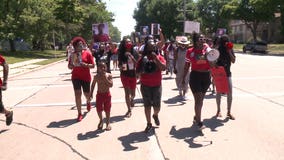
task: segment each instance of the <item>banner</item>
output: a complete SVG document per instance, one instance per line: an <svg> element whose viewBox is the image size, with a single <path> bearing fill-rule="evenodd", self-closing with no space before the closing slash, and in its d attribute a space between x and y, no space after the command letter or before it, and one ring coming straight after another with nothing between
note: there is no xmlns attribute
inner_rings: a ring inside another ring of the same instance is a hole
<svg viewBox="0 0 284 160"><path fill-rule="evenodd" d="M228 81L225 70L224 71L224 67L220 66L219 67L215 67L211 68L211 74L213 78L213 82L215 85L217 93L228 93L229 91L229 86Z"/></svg>
<svg viewBox="0 0 284 160"><path fill-rule="evenodd" d="M192 32L200 33L200 23L199 22L189 21L185 21L184 24L184 33L194 33Z"/></svg>
<svg viewBox="0 0 284 160"><path fill-rule="evenodd" d="M98 24L93 24L92 27L93 38L94 42L106 42L110 41L109 32L108 23L100 23Z"/></svg>
<svg viewBox="0 0 284 160"><path fill-rule="evenodd" d="M156 23L152 23L151 26L151 34L154 35L159 35L160 25L161 24Z"/></svg>

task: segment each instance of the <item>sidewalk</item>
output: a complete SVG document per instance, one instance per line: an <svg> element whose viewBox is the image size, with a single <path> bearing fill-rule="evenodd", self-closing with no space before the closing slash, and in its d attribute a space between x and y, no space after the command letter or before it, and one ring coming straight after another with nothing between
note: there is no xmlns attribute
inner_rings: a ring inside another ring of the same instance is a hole
<svg viewBox="0 0 284 160"><path fill-rule="evenodd" d="M8 64L9 66L9 74L10 76L13 75L21 73L38 67L43 66L41 65L34 64L45 60L47 59L32 59L34 60L29 60L25 61L12 64ZM2 75L3 68L0 68L0 75Z"/></svg>

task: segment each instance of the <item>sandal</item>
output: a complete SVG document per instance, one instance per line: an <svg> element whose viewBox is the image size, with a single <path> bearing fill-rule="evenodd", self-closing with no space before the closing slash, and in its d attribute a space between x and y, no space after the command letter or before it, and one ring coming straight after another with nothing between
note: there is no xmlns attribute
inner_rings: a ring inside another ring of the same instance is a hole
<svg viewBox="0 0 284 160"><path fill-rule="evenodd" d="M102 130L103 128L103 123L104 122L100 121L97 128L98 130Z"/></svg>
<svg viewBox="0 0 284 160"><path fill-rule="evenodd" d="M6 117L6 125L8 126L12 123L13 119L13 111L11 111L5 115Z"/></svg>
<svg viewBox="0 0 284 160"><path fill-rule="evenodd" d="M131 110L128 110L125 115L127 118L130 118L132 114Z"/></svg>

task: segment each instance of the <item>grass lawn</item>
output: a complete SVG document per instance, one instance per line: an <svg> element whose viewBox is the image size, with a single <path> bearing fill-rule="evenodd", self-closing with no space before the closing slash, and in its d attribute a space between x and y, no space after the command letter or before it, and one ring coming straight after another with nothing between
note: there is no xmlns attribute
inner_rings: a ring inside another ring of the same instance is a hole
<svg viewBox="0 0 284 160"><path fill-rule="evenodd" d="M44 51L24 51L8 52L0 51L1 55L3 55L5 58L8 64L11 64L28 60L35 59L48 59L46 60L38 63L36 64L43 65L58 61L65 58L65 51L46 50Z"/></svg>

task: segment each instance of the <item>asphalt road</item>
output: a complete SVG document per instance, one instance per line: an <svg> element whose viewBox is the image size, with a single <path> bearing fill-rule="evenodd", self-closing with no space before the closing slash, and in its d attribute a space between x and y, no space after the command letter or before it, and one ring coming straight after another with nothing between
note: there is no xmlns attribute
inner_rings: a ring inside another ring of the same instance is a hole
<svg viewBox="0 0 284 160"><path fill-rule="evenodd" d="M74 106L74 95L70 77L70 72L65 61L26 73L11 77L8 84L8 90L2 93L5 106L10 107L14 110L14 123L10 126L5 126L5 116L0 115L0 142L1 146L0 155L1 160L12 160L19 159L23 160L34 159L48 160L67 159L78 160L82 159L111 160L115 159L122 160L188 160L210 160L237 160L241 159L258 160L284 160L284 128L282 124L284 117L284 57L279 57L264 55L253 55L237 54L236 63L232 65L233 81L233 101L232 112L237 119L233 121L225 118L226 108L226 97L222 97L222 112L224 116L220 118L215 118L216 108L215 95L208 92L204 101L202 116L206 127L201 134L192 124L192 119L194 114L192 94L188 93L189 101L182 101L178 95L174 79L167 75L163 75L163 87L162 108L159 116L161 123L160 127L155 127L154 131L149 134L143 133L146 124L139 86L137 86L135 107L131 118L124 117L126 110L123 89L120 80L118 71L113 71L114 86L111 90L113 103L111 115L112 131L96 131L98 120L94 107L88 114L85 105L83 106L84 118L82 122L76 123L77 112Z"/></svg>

